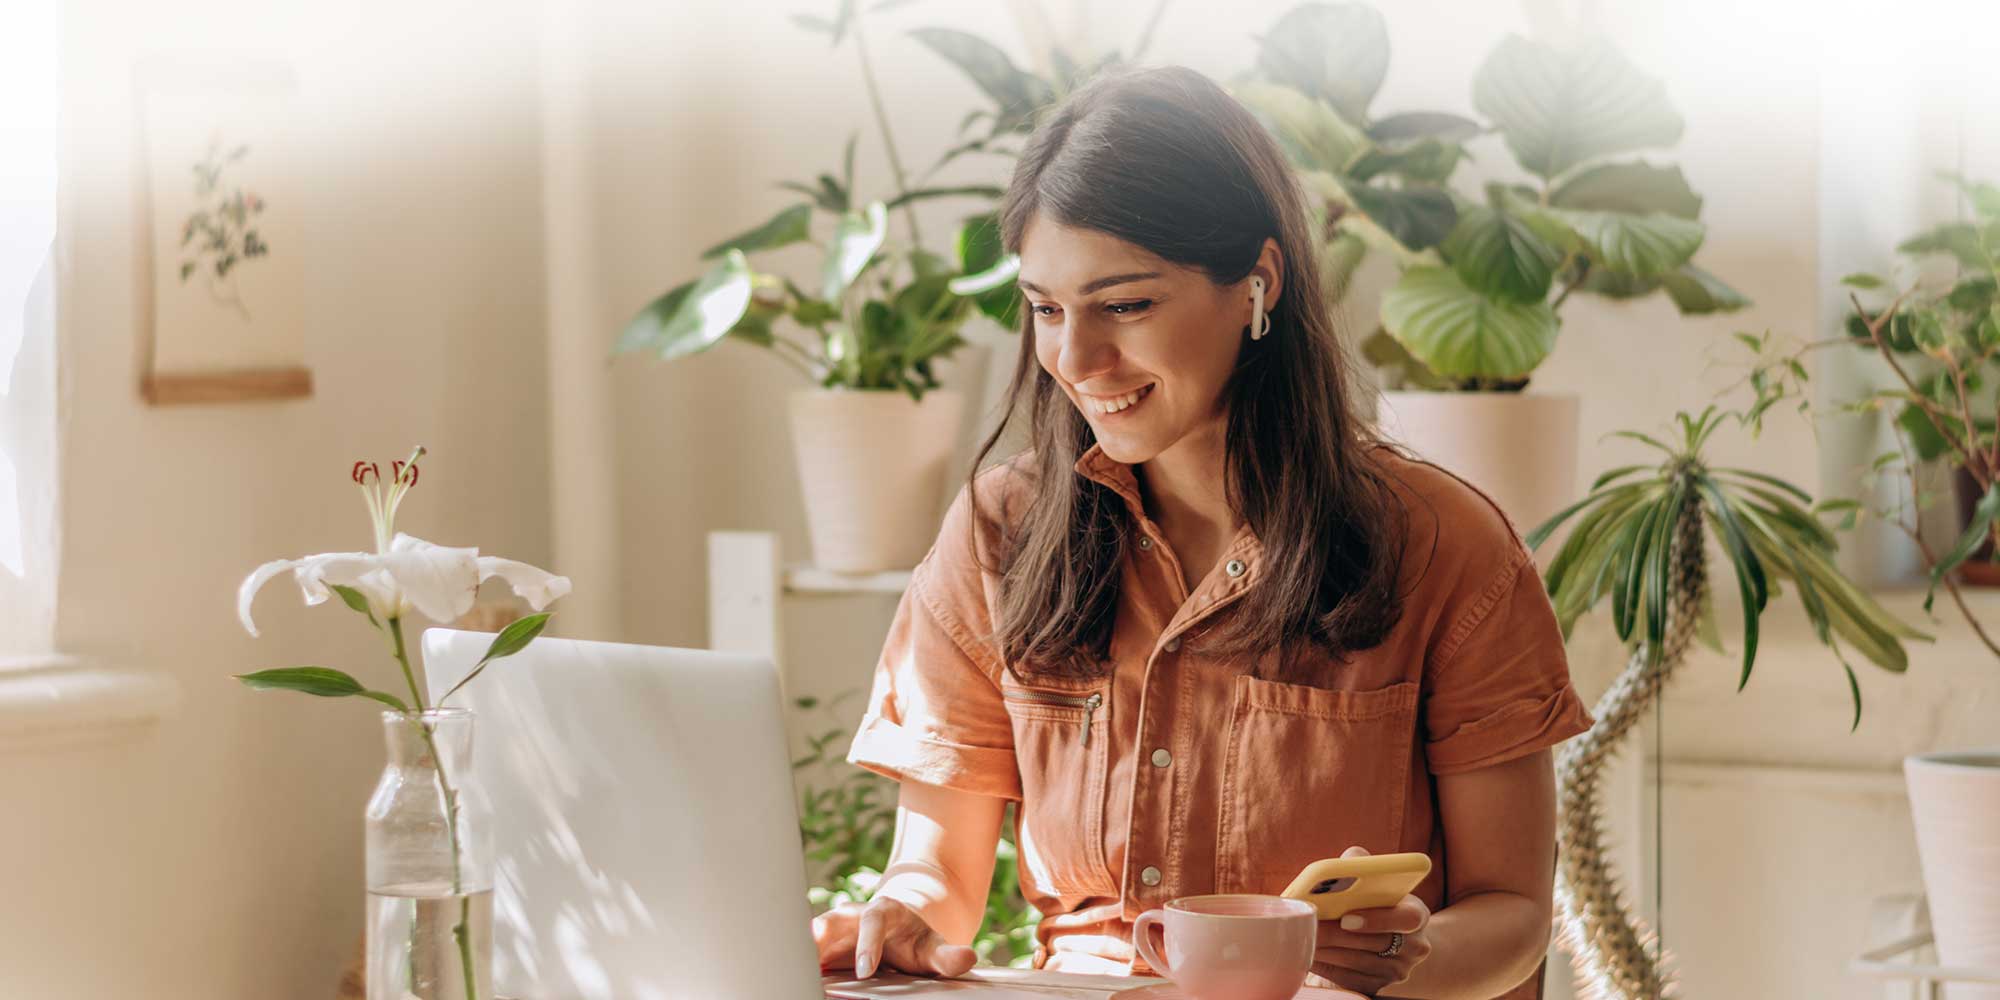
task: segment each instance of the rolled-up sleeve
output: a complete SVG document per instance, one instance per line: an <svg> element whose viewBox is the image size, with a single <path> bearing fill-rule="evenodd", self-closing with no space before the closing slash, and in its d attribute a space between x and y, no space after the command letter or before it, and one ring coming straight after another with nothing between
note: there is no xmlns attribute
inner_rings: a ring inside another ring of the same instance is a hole
<svg viewBox="0 0 2000 1000"><path fill-rule="evenodd" d="M1516 548L1511 559L1480 588L1454 625L1454 637L1426 669L1425 752L1430 772L1441 775L1460 773L1518 758L1557 744L1589 729L1593 721L1571 682L1562 634L1532 558L1525 549Z"/></svg>
<svg viewBox="0 0 2000 1000"><path fill-rule="evenodd" d="M965 522L949 514L936 546L916 570L900 602L875 672L869 704L846 757L850 762L888 777L1016 800L1022 796L1011 726L999 685L998 662L975 623L984 621L978 565L970 557L970 546L953 535Z"/></svg>

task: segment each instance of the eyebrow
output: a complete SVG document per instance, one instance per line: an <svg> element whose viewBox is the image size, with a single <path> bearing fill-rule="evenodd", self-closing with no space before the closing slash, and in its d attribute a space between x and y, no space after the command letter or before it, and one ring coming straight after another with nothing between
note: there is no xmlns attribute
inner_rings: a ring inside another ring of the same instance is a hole
<svg viewBox="0 0 2000 1000"><path fill-rule="evenodd" d="M1161 277L1161 272L1150 271L1111 275L1098 278L1087 283L1078 290L1078 295L1087 295L1110 286ZM1044 295L1048 294L1046 289L1025 280L1017 280L1017 285L1023 289Z"/></svg>

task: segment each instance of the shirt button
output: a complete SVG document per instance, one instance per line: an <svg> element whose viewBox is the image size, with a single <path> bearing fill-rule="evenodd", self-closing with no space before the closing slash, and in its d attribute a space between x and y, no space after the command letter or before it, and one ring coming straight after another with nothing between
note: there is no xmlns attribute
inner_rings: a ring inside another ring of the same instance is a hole
<svg viewBox="0 0 2000 1000"><path fill-rule="evenodd" d="M1147 865L1139 875L1143 884L1150 887L1158 886L1162 880L1162 874L1158 868Z"/></svg>
<svg viewBox="0 0 2000 1000"><path fill-rule="evenodd" d="M1162 646L1168 652L1176 652L1180 646L1180 642L1178 637L1168 639Z"/></svg>
<svg viewBox="0 0 2000 1000"><path fill-rule="evenodd" d="M1231 559L1225 564L1225 571L1229 577L1235 578L1243 575L1246 570L1246 566L1241 560Z"/></svg>
<svg viewBox="0 0 2000 1000"><path fill-rule="evenodd" d="M1154 765L1159 768L1164 768L1169 766L1172 762L1172 756L1169 750L1162 748L1154 750L1151 756L1151 760Z"/></svg>
<svg viewBox="0 0 2000 1000"><path fill-rule="evenodd" d="M1143 550L1150 550L1153 544L1150 537L1142 535L1138 540L1138 546Z"/></svg>

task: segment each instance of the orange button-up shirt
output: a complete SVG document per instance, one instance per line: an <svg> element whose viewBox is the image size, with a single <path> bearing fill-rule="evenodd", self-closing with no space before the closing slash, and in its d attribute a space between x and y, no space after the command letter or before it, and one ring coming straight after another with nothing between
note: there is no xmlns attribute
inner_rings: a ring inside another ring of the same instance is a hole
<svg viewBox="0 0 2000 1000"><path fill-rule="evenodd" d="M1592 721L1571 684L1560 630L1533 561L1511 522L1487 496L1442 468L1382 449L1391 486L1407 506L1402 616L1384 642L1338 662L1317 650L1308 673L1274 672L1276 647L1258 657L1212 658L1182 640L1257 595L1263 545L1243 526L1191 593L1168 539L1146 514L1133 470L1092 447L1075 470L1123 496L1139 538L1127 549L1106 677L1074 680L1016 677L989 640L1000 579L980 566L973 545L991 557L999 526L987 522L971 537L972 506L962 490L899 605L848 760L884 775L1014 800L1022 893L1044 916L1037 931L1036 967L1062 971L1144 973L1130 944L1132 920L1173 898L1204 893L1279 893L1305 865L1358 844L1374 854L1419 850L1431 856L1434 871L1415 892L1434 911L1445 907L1446 856L1433 779L1527 755L1587 730ZM979 475L980 513L990 519L1026 477L1010 462ZM1265 679L1315 677L1311 686ZM1533 982L1505 995L1534 997Z"/></svg>

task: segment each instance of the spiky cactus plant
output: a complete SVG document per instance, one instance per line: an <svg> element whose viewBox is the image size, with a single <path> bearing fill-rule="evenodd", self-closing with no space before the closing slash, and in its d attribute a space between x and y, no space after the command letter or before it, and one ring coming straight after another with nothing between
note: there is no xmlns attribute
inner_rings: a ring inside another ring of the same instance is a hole
<svg viewBox="0 0 2000 1000"><path fill-rule="evenodd" d="M1610 595L1613 627L1630 651L1626 667L1594 707L1595 726L1557 751L1559 858L1555 895L1558 939L1573 961L1583 995L1594 1000L1651 1000L1672 989L1671 979L1648 952L1649 933L1627 909L1604 843L1600 794L1603 770L1700 637L1721 648L1708 591L1706 539L1717 536L1736 582L1743 612L1740 688L1748 682L1757 652L1759 619L1784 579L1791 582L1819 641L1831 648L1846 673L1858 728L1861 708L1860 688L1839 642L1843 640L1881 668L1901 674L1908 664L1901 640L1931 638L1895 618L1833 566L1838 543L1809 494L1786 481L1747 469L1711 467L1702 458L1703 447L1728 416L1752 424L1759 409L1747 415L1710 407L1698 416L1676 414L1684 439L1675 447L1643 433L1619 432L1663 453L1661 464L1618 467L1597 478L1585 498L1539 525L1525 541L1537 549L1563 524L1578 519L1545 573L1545 583L1566 638L1579 617Z"/></svg>

